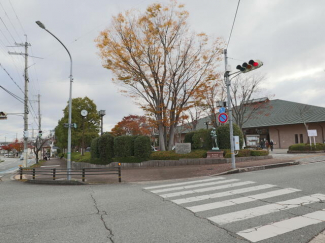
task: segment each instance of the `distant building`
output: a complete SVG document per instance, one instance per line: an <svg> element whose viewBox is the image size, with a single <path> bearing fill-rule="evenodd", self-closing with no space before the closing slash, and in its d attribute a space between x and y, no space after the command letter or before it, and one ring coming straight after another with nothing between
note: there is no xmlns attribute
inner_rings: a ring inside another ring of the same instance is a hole
<svg viewBox="0 0 325 243"><path fill-rule="evenodd" d="M273 140L274 144L274 148L288 148L290 145L300 143L308 143L308 139L307 130L316 130L317 134L315 138L317 143L324 143L325 141L324 133L325 121L325 108L321 107L277 99L273 100L257 99L247 103L248 108L245 114L248 119L243 125L243 131L246 142L246 146L258 146L261 140L264 139L269 141ZM178 142L183 142L185 134L192 131L189 126L178 126L175 141ZM197 122L196 130L209 128L213 127L209 123L211 122L209 117L199 119ZM252 111L258 102L263 102L259 109L256 109L253 113Z"/></svg>

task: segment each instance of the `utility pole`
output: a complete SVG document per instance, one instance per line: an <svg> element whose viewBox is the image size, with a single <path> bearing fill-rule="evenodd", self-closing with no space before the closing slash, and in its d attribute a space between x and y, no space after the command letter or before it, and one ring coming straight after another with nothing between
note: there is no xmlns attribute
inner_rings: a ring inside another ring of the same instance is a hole
<svg viewBox="0 0 325 243"><path fill-rule="evenodd" d="M41 131L41 115L40 110L41 112L40 107L40 94L38 94L38 112L39 126L39 131Z"/></svg>
<svg viewBox="0 0 325 243"><path fill-rule="evenodd" d="M225 73L224 78L225 76L225 82L227 89L227 94L228 112L229 122L230 138L231 154L232 168L234 169L236 168L235 159L234 147L233 134L232 108L232 106L230 94L230 85L229 74L230 70L228 70L227 53L227 49L224 50L225 62Z"/></svg>
<svg viewBox="0 0 325 243"><path fill-rule="evenodd" d="M16 46L21 46L25 47L25 53L8 52L9 54L16 55L24 55L25 57L25 68L24 72L25 82L24 101L24 161L23 166L26 167L27 167L28 146L28 112L29 114L28 107L28 84L29 80L28 75L28 47L31 44L27 43L27 35L25 35L26 37L26 42L24 43L15 43Z"/></svg>

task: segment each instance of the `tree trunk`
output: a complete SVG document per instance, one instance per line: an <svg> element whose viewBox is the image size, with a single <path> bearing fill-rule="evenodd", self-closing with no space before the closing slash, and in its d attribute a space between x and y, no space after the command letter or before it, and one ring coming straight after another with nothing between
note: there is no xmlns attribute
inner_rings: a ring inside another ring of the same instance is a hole
<svg viewBox="0 0 325 243"><path fill-rule="evenodd" d="M160 151L165 151L166 149L165 144L164 133L164 129L163 124L159 124L159 147Z"/></svg>
<svg viewBox="0 0 325 243"><path fill-rule="evenodd" d="M169 141L168 150L171 151L175 143L175 127L173 124L170 128L169 135Z"/></svg>

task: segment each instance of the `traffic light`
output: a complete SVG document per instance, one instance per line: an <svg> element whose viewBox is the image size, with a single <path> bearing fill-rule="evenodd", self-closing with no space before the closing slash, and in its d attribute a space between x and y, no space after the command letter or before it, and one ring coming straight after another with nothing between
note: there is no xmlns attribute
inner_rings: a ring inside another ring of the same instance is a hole
<svg viewBox="0 0 325 243"><path fill-rule="evenodd" d="M0 114L0 120L4 120L7 119L7 114L6 113L1 111Z"/></svg>
<svg viewBox="0 0 325 243"><path fill-rule="evenodd" d="M39 135L38 133L39 137L42 137L42 131L39 131Z"/></svg>
<svg viewBox="0 0 325 243"><path fill-rule="evenodd" d="M262 66L263 64L264 63L259 60L251 60L247 63L248 62L244 62L242 65L237 65L236 69L240 70L243 73L245 73L256 69Z"/></svg>

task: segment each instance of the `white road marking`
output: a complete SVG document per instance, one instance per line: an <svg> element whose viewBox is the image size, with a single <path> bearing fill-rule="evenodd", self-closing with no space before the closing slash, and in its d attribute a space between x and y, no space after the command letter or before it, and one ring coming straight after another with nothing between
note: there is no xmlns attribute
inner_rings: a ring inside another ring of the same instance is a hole
<svg viewBox="0 0 325 243"><path fill-rule="evenodd" d="M317 202L321 200L325 200L325 194L312 194L314 195L306 196L302 197L285 201L283 201L267 205L248 209L225 214L207 218L211 221L221 225L244 220L272 213L297 207L302 206L305 204L309 204Z"/></svg>
<svg viewBox="0 0 325 243"><path fill-rule="evenodd" d="M234 190L223 192L216 193L212 194L203 195L199 196L186 198L180 199L170 200L173 202L177 204L181 204L199 201L216 198L234 195L242 193L250 192L260 190L276 187L275 185L266 184L264 185L256 186L245 188Z"/></svg>
<svg viewBox="0 0 325 243"><path fill-rule="evenodd" d="M184 186L178 187L174 187L170 188L160 189L152 191L150 192L157 194L163 192L174 191L187 189L200 187L207 186L222 184L226 183L231 182L239 181L239 179L231 179L229 180L223 180L215 182L211 182L198 184Z"/></svg>
<svg viewBox="0 0 325 243"><path fill-rule="evenodd" d="M237 233L239 235L253 242L256 242L273 237L295 230L308 226L320 223L325 221L325 210L320 210L322 211L318 211L300 216L281 221L260 227L253 228L241 231Z"/></svg>
<svg viewBox="0 0 325 243"><path fill-rule="evenodd" d="M43 167L48 167L59 166L61 165L52 165L48 166L40 166Z"/></svg>
<svg viewBox="0 0 325 243"><path fill-rule="evenodd" d="M240 186L242 186L255 183L256 182L251 181L247 181L245 182L241 182L230 184L218 186L204 188L192 190L183 191L171 193L159 195L162 196L160 197L167 198L179 196L196 193L200 193L203 192L216 190L230 188Z"/></svg>
<svg viewBox="0 0 325 243"><path fill-rule="evenodd" d="M218 180L222 179L226 179L223 177L219 177L215 178L207 179L192 181L190 181L178 183L166 184L164 185L154 186L143 188L146 190L156 189L160 188L176 186L186 185L196 183L206 182Z"/></svg>
<svg viewBox="0 0 325 243"><path fill-rule="evenodd" d="M288 188L286 189L282 189L268 192L254 195L237 198L223 201L219 202L216 202L205 204L189 207L187 207L187 209L193 212L200 212L209 210L214 209L230 206L256 201L262 199L264 199L288 194L296 192L301 190L296 189L292 188Z"/></svg>

